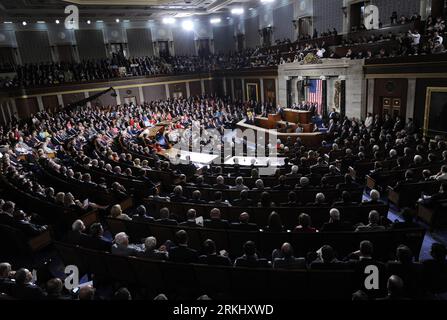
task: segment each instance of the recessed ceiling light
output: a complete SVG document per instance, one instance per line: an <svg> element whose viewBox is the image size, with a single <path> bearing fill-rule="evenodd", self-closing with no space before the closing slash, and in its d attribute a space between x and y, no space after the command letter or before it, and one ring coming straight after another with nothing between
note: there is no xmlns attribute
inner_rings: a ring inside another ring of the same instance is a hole
<svg viewBox="0 0 447 320"><path fill-rule="evenodd" d="M210 21L211 24L217 24L221 22L221 18L211 18Z"/></svg>
<svg viewBox="0 0 447 320"><path fill-rule="evenodd" d="M117 22L115 23L119 23L120 21L120 19L118 17L115 21Z"/></svg>
<svg viewBox="0 0 447 320"><path fill-rule="evenodd" d="M97 23L103 23L103 20L97 20Z"/></svg>
<svg viewBox="0 0 447 320"><path fill-rule="evenodd" d="M162 19L162 22L165 24L174 24L176 19L172 17L166 17Z"/></svg>
<svg viewBox="0 0 447 320"><path fill-rule="evenodd" d="M44 21L37 21L38 24L44 24L46 22Z"/></svg>
<svg viewBox="0 0 447 320"><path fill-rule="evenodd" d="M4 21L4 24L11 24L14 22L8 21Z"/></svg>
<svg viewBox="0 0 447 320"><path fill-rule="evenodd" d="M60 22L60 20L56 19L55 22L57 24L61 23Z"/></svg>
<svg viewBox="0 0 447 320"><path fill-rule="evenodd" d="M86 22L87 24L91 24L91 20L87 20Z"/></svg>
<svg viewBox="0 0 447 320"><path fill-rule="evenodd" d="M27 24L26 20L25 22L24 20L22 23L23 26L26 26Z"/></svg>
<svg viewBox="0 0 447 320"><path fill-rule="evenodd" d="M231 13L235 15L239 15L243 14L244 10L243 8L233 8L232 10L231 8Z"/></svg>
<svg viewBox="0 0 447 320"><path fill-rule="evenodd" d="M193 22L190 20L186 20L182 22L182 28L187 31L189 31L193 30L194 26Z"/></svg>
<svg viewBox="0 0 447 320"><path fill-rule="evenodd" d="M123 22L128 23L131 21L129 20L123 20Z"/></svg>

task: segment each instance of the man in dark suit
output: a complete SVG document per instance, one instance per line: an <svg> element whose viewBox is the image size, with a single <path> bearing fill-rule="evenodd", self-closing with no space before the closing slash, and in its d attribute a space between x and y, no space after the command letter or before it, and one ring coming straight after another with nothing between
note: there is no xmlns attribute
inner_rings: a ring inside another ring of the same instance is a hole
<svg viewBox="0 0 447 320"><path fill-rule="evenodd" d="M157 240L155 237L151 236L146 238L144 244L144 251L139 253L139 257L145 258L153 260L167 260L168 258L168 252L164 251L157 250Z"/></svg>
<svg viewBox="0 0 447 320"><path fill-rule="evenodd" d="M229 222L226 220L221 219L221 213L219 209L217 208L213 208L210 212L210 219L205 219L204 224L205 228L220 229L228 229L230 226Z"/></svg>
<svg viewBox="0 0 447 320"><path fill-rule="evenodd" d="M276 249L272 255L273 261L273 268L278 269L306 269L306 263L305 258L296 258L294 255L293 248L290 243L284 243L281 247L280 253Z"/></svg>
<svg viewBox="0 0 447 320"><path fill-rule="evenodd" d="M243 245L243 249L244 253L243 256L239 257L235 260L234 266L237 267L252 267L256 268L261 267L270 267L269 263L266 259L262 259L258 258L258 256L256 252L256 244L252 241L248 241Z"/></svg>
<svg viewBox="0 0 447 320"><path fill-rule="evenodd" d="M187 220L179 224L180 226L189 227L199 227L201 226L197 224L196 219L196 210L192 208L190 210L189 208L186 214Z"/></svg>
<svg viewBox="0 0 447 320"><path fill-rule="evenodd" d="M15 278L15 285L12 287L11 294L14 298L22 300L40 300L45 298L45 292L38 286L32 283L33 275L28 269L22 268L16 271L14 278Z"/></svg>
<svg viewBox="0 0 447 320"><path fill-rule="evenodd" d="M170 218L170 212L168 208L166 207L160 209L160 219L155 220L155 223L165 225L176 225L178 224L176 220Z"/></svg>
<svg viewBox="0 0 447 320"><path fill-rule="evenodd" d="M240 196L239 198L234 200L233 203L234 206L243 207L248 207L253 206L253 200L248 198L249 194L247 190L243 190L240 192Z"/></svg>
<svg viewBox="0 0 447 320"><path fill-rule="evenodd" d="M203 245L203 249L204 255L199 256L199 263L208 264L206 265L211 265L230 266L231 262L229 258L225 256L221 255L218 255L216 251L216 246L214 241L210 239L206 239Z"/></svg>
<svg viewBox="0 0 447 320"><path fill-rule="evenodd" d="M409 299L404 296L404 283L402 279L398 276L397 275L394 275L390 276L387 282L387 289L388 293L385 297L377 299L378 300L407 300Z"/></svg>
<svg viewBox="0 0 447 320"><path fill-rule="evenodd" d="M424 279L426 279L427 289L433 294L442 293L447 292L447 262L446 258L447 252L446 246L440 243L432 243L430 254L432 259L425 260L422 262L424 267Z"/></svg>
<svg viewBox="0 0 447 320"><path fill-rule="evenodd" d="M342 222L340 218L340 213L338 209L334 208L332 208L329 213L330 217L329 222L324 223L321 229L319 230L322 232L337 232L352 231L353 229L351 225L345 222Z"/></svg>
<svg viewBox="0 0 447 320"><path fill-rule="evenodd" d="M139 222L154 222L155 219L152 217L147 215L147 211L145 206L143 205L141 205L136 208L135 213L132 217L132 221Z"/></svg>
<svg viewBox="0 0 447 320"><path fill-rule="evenodd" d="M334 202L332 206L334 207L338 207L351 206L357 205L357 203L353 202L351 199L351 194L347 191L343 191L342 194L342 199L343 200Z"/></svg>
<svg viewBox="0 0 447 320"><path fill-rule="evenodd" d="M192 196L190 200L188 200L189 203L202 204L206 203L205 202L205 200L202 200L201 197L201 192L198 190L194 190L192 194Z"/></svg>
<svg viewBox="0 0 447 320"><path fill-rule="evenodd" d="M229 186L225 184L225 180L223 176L219 175L216 179L216 184L213 185L214 190L215 189L224 190L229 189Z"/></svg>
<svg viewBox="0 0 447 320"><path fill-rule="evenodd" d="M9 263L3 262L5 263L0 263L0 292L10 295L11 295L11 291L13 286L15 285L15 281L11 278L12 272L11 266Z"/></svg>
<svg viewBox="0 0 447 320"><path fill-rule="evenodd" d="M254 223L250 223L249 220L250 218L248 213L246 212L244 212L240 214L239 218L239 222L233 223L231 224L231 228L236 230L253 231L258 231L259 229L259 227Z"/></svg>
<svg viewBox="0 0 447 320"><path fill-rule="evenodd" d="M188 247L188 236L185 230L178 230L175 235L177 246L170 248L169 253L169 259L174 262L183 263L193 263L198 261L198 255L197 251L192 249Z"/></svg>
<svg viewBox="0 0 447 320"><path fill-rule="evenodd" d="M373 245L369 240L365 240L360 243L359 250L350 254L347 259L349 267L355 271L355 288L353 289L361 290L367 294L369 298L377 298L385 294L386 280L386 268L385 264L377 260L373 259ZM378 282L378 289L370 289L365 287L365 280L371 272L366 272L366 268L370 266L374 266L377 268L379 277Z"/></svg>
<svg viewBox="0 0 447 320"><path fill-rule="evenodd" d="M188 199L187 198L183 196L183 190L182 186L178 185L174 188L173 192L174 191L170 196L170 200L173 202L187 202Z"/></svg>
<svg viewBox="0 0 447 320"><path fill-rule="evenodd" d="M78 219L78 220L74 221L72 225L72 230L69 231L64 239L65 242L75 245L83 245L88 237L84 232L86 228L83 222L84 221Z"/></svg>
<svg viewBox="0 0 447 320"><path fill-rule="evenodd" d="M95 250L104 251L110 252L112 244L108 239L103 236L104 232L104 230L101 224L102 223L93 223L90 227L90 237L86 238L83 244L84 247Z"/></svg>
<svg viewBox="0 0 447 320"><path fill-rule="evenodd" d="M13 222L11 226L18 229L27 235L27 236L32 237L36 236L47 230L47 226L40 226L30 222L30 220L22 210L16 210L13 215Z"/></svg>
<svg viewBox="0 0 447 320"><path fill-rule="evenodd" d="M273 187L273 190L288 190L292 189L292 186L286 184L286 176L282 175L278 178L278 180L279 184Z"/></svg>

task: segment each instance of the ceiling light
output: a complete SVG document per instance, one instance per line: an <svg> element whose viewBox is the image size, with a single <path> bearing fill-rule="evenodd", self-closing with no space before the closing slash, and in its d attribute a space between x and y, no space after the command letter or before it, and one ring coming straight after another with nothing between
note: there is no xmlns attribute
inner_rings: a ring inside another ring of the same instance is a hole
<svg viewBox="0 0 447 320"><path fill-rule="evenodd" d="M91 24L91 20L87 20L86 22L87 24Z"/></svg>
<svg viewBox="0 0 447 320"><path fill-rule="evenodd" d="M176 19L172 17L166 17L162 19L162 22L165 24L174 24Z"/></svg>
<svg viewBox="0 0 447 320"><path fill-rule="evenodd" d="M14 22L8 21L4 21L4 24L11 24Z"/></svg>
<svg viewBox="0 0 447 320"><path fill-rule="evenodd" d="M56 19L55 22L57 24L61 23L60 22L60 20Z"/></svg>
<svg viewBox="0 0 447 320"><path fill-rule="evenodd" d="M23 26L26 26L27 24L26 20L25 22L24 20L22 23Z"/></svg>
<svg viewBox="0 0 447 320"><path fill-rule="evenodd" d="M255 8L251 8L251 7L247 10L251 11Z"/></svg>
<svg viewBox="0 0 447 320"><path fill-rule="evenodd" d="M261 0L261 3L271 3L275 1L276 0Z"/></svg>
<svg viewBox="0 0 447 320"><path fill-rule="evenodd" d="M117 22L115 23L119 23L120 21L121 20L117 18L115 21Z"/></svg>
<svg viewBox="0 0 447 320"><path fill-rule="evenodd" d="M123 22L128 23L131 21L129 20L123 20Z"/></svg>
<svg viewBox="0 0 447 320"><path fill-rule="evenodd" d="M97 23L103 23L103 20L97 20Z"/></svg>
<svg viewBox="0 0 447 320"><path fill-rule="evenodd" d="M217 24L221 22L221 18L211 18L210 21L211 24Z"/></svg>
<svg viewBox="0 0 447 320"><path fill-rule="evenodd" d="M233 8L232 10L231 8L231 13L235 15L239 15L243 14L244 10L243 8Z"/></svg>
<svg viewBox="0 0 447 320"><path fill-rule="evenodd" d="M194 26L193 22L190 20L184 20L182 23L182 28L187 31L189 31L193 30Z"/></svg>
<svg viewBox="0 0 447 320"><path fill-rule="evenodd" d="M37 21L38 24L44 24L46 22L44 21Z"/></svg>

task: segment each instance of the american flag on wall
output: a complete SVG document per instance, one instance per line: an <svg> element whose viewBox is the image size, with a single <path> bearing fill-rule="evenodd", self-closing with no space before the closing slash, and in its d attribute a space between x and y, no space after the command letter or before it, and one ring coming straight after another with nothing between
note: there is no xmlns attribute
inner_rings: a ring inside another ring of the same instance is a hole
<svg viewBox="0 0 447 320"><path fill-rule="evenodd" d="M309 102L318 104L317 110L318 114L322 114L322 108L321 110L322 100L322 80L316 79L310 79L312 80L308 80L307 95L307 96L306 100Z"/></svg>

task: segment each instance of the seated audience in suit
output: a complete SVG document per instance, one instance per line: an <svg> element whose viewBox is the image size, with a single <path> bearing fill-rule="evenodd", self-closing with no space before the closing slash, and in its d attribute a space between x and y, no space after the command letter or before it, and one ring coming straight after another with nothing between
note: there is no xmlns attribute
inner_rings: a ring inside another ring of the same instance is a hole
<svg viewBox="0 0 447 320"><path fill-rule="evenodd" d="M367 204L384 204L384 202L380 200L380 198L381 196L379 191L375 189L372 189L370 192L370 200L365 201L362 203Z"/></svg>
<svg viewBox="0 0 447 320"><path fill-rule="evenodd" d="M300 205L302 205L298 202L297 197L297 195L295 191L290 191L288 194L288 201L279 205L282 207L296 207Z"/></svg>
<svg viewBox="0 0 447 320"><path fill-rule="evenodd" d="M438 181L445 182L447 182L447 165L443 165L438 173L432 177L434 179Z"/></svg>
<svg viewBox="0 0 447 320"><path fill-rule="evenodd" d="M178 185L176 187L175 185L173 192L169 197L171 202L186 202L189 200L184 196L183 195L183 190L182 186Z"/></svg>
<svg viewBox="0 0 447 320"><path fill-rule="evenodd" d="M262 179L257 179L255 182L255 187L251 189L254 191L264 191L269 189L264 186L264 183Z"/></svg>
<svg viewBox="0 0 447 320"><path fill-rule="evenodd" d="M338 207L349 206L357 205L357 203L352 201L351 195L348 191L344 191L343 190L341 199L343 200L334 202L332 206L334 207Z"/></svg>
<svg viewBox="0 0 447 320"><path fill-rule="evenodd" d="M229 258L226 256L218 254L217 251L216 246L214 241L210 239L208 239L204 241L203 246L203 255L199 256L199 263L210 265L231 266L231 262Z"/></svg>
<svg viewBox="0 0 447 320"><path fill-rule="evenodd" d="M289 190L293 187L286 183L286 176L282 175L278 178L278 180L279 184L273 187L273 190Z"/></svg>
<svg viewBox="0 0 447 320"><path fill-rule="evenodd" d="M239 215L239 222L233 223L231 224L231 228L237 230L254 231L258 231L259 229L259 227L254 223L250 223L249 221L250 217L248 213L246 212L244 212Z"/></svg>
<svg viewBox="0 0 447 320"><path fill-rule="evenodd" d="M297 165L293 165L291 168L291 169L290 173L287 173L286 176L288 178L294 178L296 179L301 177L301 176L298 171L299 171L299 167Z"/></svg>
<svg viewBox="0 0 447 320"><path fill-rule="evenodd" d="M405 171L404 179L397 182L394 186L394 191L399 192L403 184L404 185L412 183L416 183L418 181L414 178L414 174L413 170L409 170L411 169Z"/></svg>
<svg viewBox="0 0 447 320"><path fill-rule="evenodd" d="M235 260L234 265L236 267L269 267L269 263L266 259L258 258L258 256L255 242L251 241L246 241L243 246L243 250L244 254L240 257L239 257Z"/></svg>
<svg viewBox="0 0 447 320"><path fill-rule="evenodd" d="M59 278L53 278L49 280L48 280L45 287L46 289L46 300L71 300L71 297L63 294L63 290L64 288L62 280Z"/></svg>
<svg viewBox="0 0 447 320"><path fill-rule="evenodd" d="M101 224L102 223L97 222L92 224L89 229L89 237L84 240L82 245L87 248L100 251L105 251L110 252L112 244L108 239L104 237L104 230Z"/></svg>
<svg viewBox="0 0 447 320"><path fill-rule="evenodd" d="M26 236L33 237L38 235L47 230L47 226L41 226L30 222L31 218L26 215L24 211L20 210L15 210L13 214L13 222L10 226L19 230L23 232Z"/></svg>
<svg viewBox="0 0 447 320"><path fill-rule="evenodd" d="M169 249L169 260L174 262L183 263L194 263L198 261L198 255L197 251L188 247L188 235L185 230L178 230L175 235L175 245Z"/></svg>
<svg viewBox="0 0 447 320"><path fill-rule="evenodd" d="M311 261L310 268L313 269L340 269L346 267L346 265L342 262L337 259L335 253L334 249L330 246L328 245L323 245L317 252L317 259L312 262Z"/></svg>
<svg viewBox="0 0 447 320"><path fill-rule="evenodd" d="M243 207L249 207L253 206L253 200L251 199L249 199L249 194L247 190L241 190L239 197L239 198L234 200L233 203L234 206Z"/></svg>
<svg viewBox="0 0 447 320"><path fill-rule="evenodd" d="M123 288L118 289L113 295L112 300L117 301L127 301L132 300L132 298L131 294L128 289L123 287Z"/></svg>
<svg viewBox="0 0 447 320"><path fill-rule="evenodd" d="M154 260L167 260L168 258L168 254L166 251L162 251L157 249L157 240L155 237L151 236L145 239L144 244L144 251L139 252L138 256L140 257L149 259Z"/></svg>
<svg viewBox="0 0 447 320"><path fill-rule="evenodd" d="M348 262L349 268L355 270L355 283L356 289L361 290L370 298L376 298L381 296L385 293L384 289L386 286L386 265L383 263L373 258L374 251L374 247L372 243L368 239L360 242L359 250L350 254L347 258ZM370 274L366 272L366 268L370 266L375 266L378 270L379 279L378 280L378 289L370 288L366 288L365 284L365 280L368 276Z"/></svg>
<svg viewBox="0 0 447 320"><path fill-rule="evenodd" d="M132 221L139 222L154 222L154 218L148 215L147 214L147 210L145 206L143 205L141 205L136 208L135 212L132 216Z"/></svg>
<svg viewBox="0 0 447 320"><path fill-rule="evenodd" d="M404 281L399 276L395 275L391 275L387 281L387 292L388 292L386 296L382 298L378 298L377 300L408 300L408 299L404 294Z"/></svg>
<svg viewBox="0 0 447 320"><path fill-rule="evenodd" d="M352 225L347 222L345 222L341 221L340 214L339 210L335 208L332 208L329 213L330 218L328 222L324 223L321 229L319 230L322 232L342 232L351 231L353 230Z"/></svg>
<svg viewBox="0 0 447 320"><path fill-rule="evenodd" d="M33 283L33 275L28 269L22 268L17 270L14 276L15 284L11 290L11 296L17 299L22 300L40 300L44 299L46 295L44 291L38 286Z"/></svg>
<svg viewBox="0 0 447 320"><path fill-rule="evenodd" d="M176 225L178 224L176 220L172 219L171 218L169 209L166 207L164 207L160 209L159 216L160 218L156 220L155 219L155 223L165 225Z"/></svg>
<svg viewBox="0 0 447 320"><path fill-rule="evenodd" d="M357 227L355 231L358 232L363 232L380 231L384 231L385 227L379 224L380 222L380 214L375 210L371 210L368 216L368 220L369 222L367 225L361 224Z"/></svg>
<svg viewBox="0 0 447 320"><path fill-rule="evenodd" d="M424 267L424 277L428 291L435 295L438 294L447 292L447 259L446 261L447 250L445 245L440 243L432 243L430 254L432 258L423 261L422 263Z"/></svg>
<svg viewBox="0 0 447 320"><path fill-rule="evenodd" d="M202 204L204 204L206 201L202 199L201 198L201 192L198 190L194 190L193 192L190 200L188 200L189 203Z"/></svg>
<svg viewBox="0 0 447 320"><path fill-rule="evenodd" d="M273 268L278 269L306 269L306 263L305 258L297 258L294 256L294 252L293 248L291 244L286 242L281 247L279 252L276 248L272 254Z"/></svg>
<svg viewBox="0 0 447 320"><path fill-rule="evenodd" d="M440 202L447 200L447 183L442 183L440 187L438 192L430 196L423 195L421 199L417 201L427 207L434 207Z"/></svg>
<svg viewBox="0 0 447 320"><path fill-rule="evenodd" d="M114 254L122 256L137 256L143 251L139 246L132 244L129 243L129 239L128 235L124 232L121 232L116 234L113 242L114 242L111 249L112 254Z"/></svg>
<svg viewBox="0 0 447 320"><path fill-rule="evenodd" d="M230 207L231 205L228 201L223 199L223 194L221 191L218 191L214 192L214 200L209 202L211 204L213 204L217 206L226 207Z"/></svg>
<svg viewBox="0 0 447 320"><path fill-rule="evenodd" d="M404 229L419 228L420 226L419 224L415 222L415 215L413 210L409 208L403 208L401 214L401 215L404 220L405 221L401 222L397 220L390 226L390 229L395 229L393 230L400 229Z"/></svg>
<svg viewBox="0 0 447 320"><path fill-rule="evenodd" d="M213 188L216 189L224 190L229 189L229 186L225 184L225 180L223 176L222 175L218 175L220 176L216 177L216 184L213 185Z"/></svg>
<svg viewBox="0 0 447 320"><path fill-rule="evenodd" d="M323 193L317 193L315 196L315 201L311 203L307 203L306 206L313 206L317 207L326 206L328 205L326 201L325 196Z"/></svg>
<svg viewBox="0 0 447 320"><path fill-rule="evenodd" d="M210 186L210 185L204 182L204 177L202 176L198 176L195 181L196 182L191 184L191 185L196 187L199 188L209 188Z"/></svg>
<svg viewBox="0 0 447 320"><path fill-rule="evenodd" d="M280 232L284 231L284 227L282 223L280 215L277 212L273 211L272 211L269 216L268 219L268 224L265 228L265 231L268 232Z"/></svg>
<svg viewBox="0 0 447 320"><path fill-rule="evenodd" d="M221 213L219 209L217 208L213 208L210 212L210 219L206 219L204 222L204 227L206 228L219 229L228 229L230 226L229 222L226 220L221 219Z"/></svg>
<svg viewBox="0 0 447 320"><path fill-rule="evenodd" d="M271 199L271 194L268 192L265 191L261 193L260 200L258 203L258 207L267 208L274 207L275 205L275 204Z"/></svg>
<svg viewBox="0 0 447 320"><path fill-rule="evenodd" d="M88 237L89 236L83 232L87 229L86 228L83 222L83 221L78 219L73 222L71 230L67 233L64 239L65 242L75 245L83 245Z"/></svg>
<svg viewBox="0 0 447 320"><path fill-rule="evenodd" d="M84 285L86 286L82 286L79 290L79 300L82 301L92 301L97 299L96 296L96 289L92 286L94 285Z"/></svg>
<svg viewBox="0 0 447 320"><path fill-rule="evenodd" d="M14 273L12 270L11 264L10 264L6 262L2 262L4 263L0 263L0 292L6 294L11 295L11 291L13 286L15 285L15 281L13 278Z"/></svg>
<svg viewBox="0 0 447 320"><path fill-rule="evenodd" d="M356 190L359 188L359 184L358 184L355 182L350 174L345 174L344 179L344 183L340 183L336 185L336 189L339 190L349 191Z"/></svg>
<svg viewBox="0 0 447 320"><path fill-rule="evenodd" d="M306 233L313 233L318 232L318 230L312 227L311 224L311 219L309 215L305 213L301 213L298 218L298 223L300 224L294 228L293 232Z"/></svg>
<svg viewBox="0 0 447 320"><path fill-rule="evenodd" d="M191 227L201 227L196 221L196 210L192 208L187 210L186 216L187 220L179 224L180 226Z"/></svg>
<svg viewBox="0 0 447 320"><path fill-rule="evenodd" d="M422 275L423 277L423 265L419 263L415 263L413 260L413 254L410 248L405 245L400 245L396 250L396 255L397 261L388 261L387 267L389 274L396 275L402 279L404 283L404 296L411 298L420 298L423 293L424 289Z"/></svg>
<svg viewBox="0 0 447 320"><path fill-rule="evenodd" d="M112 218L124 220L132 220L128 215L123 213L122 210L121 206L119 204L115 204L111 209L110 211L110 215Z"/></svg>
<svg viewBox="0 0 447 320"><path fill-rule="evenodd" d="M231 189L235 190L239 190L239 191L248 189L248 188L245 184L244 186L244 181L243 177L239 176L235 179L235 184Z"/></svg>

